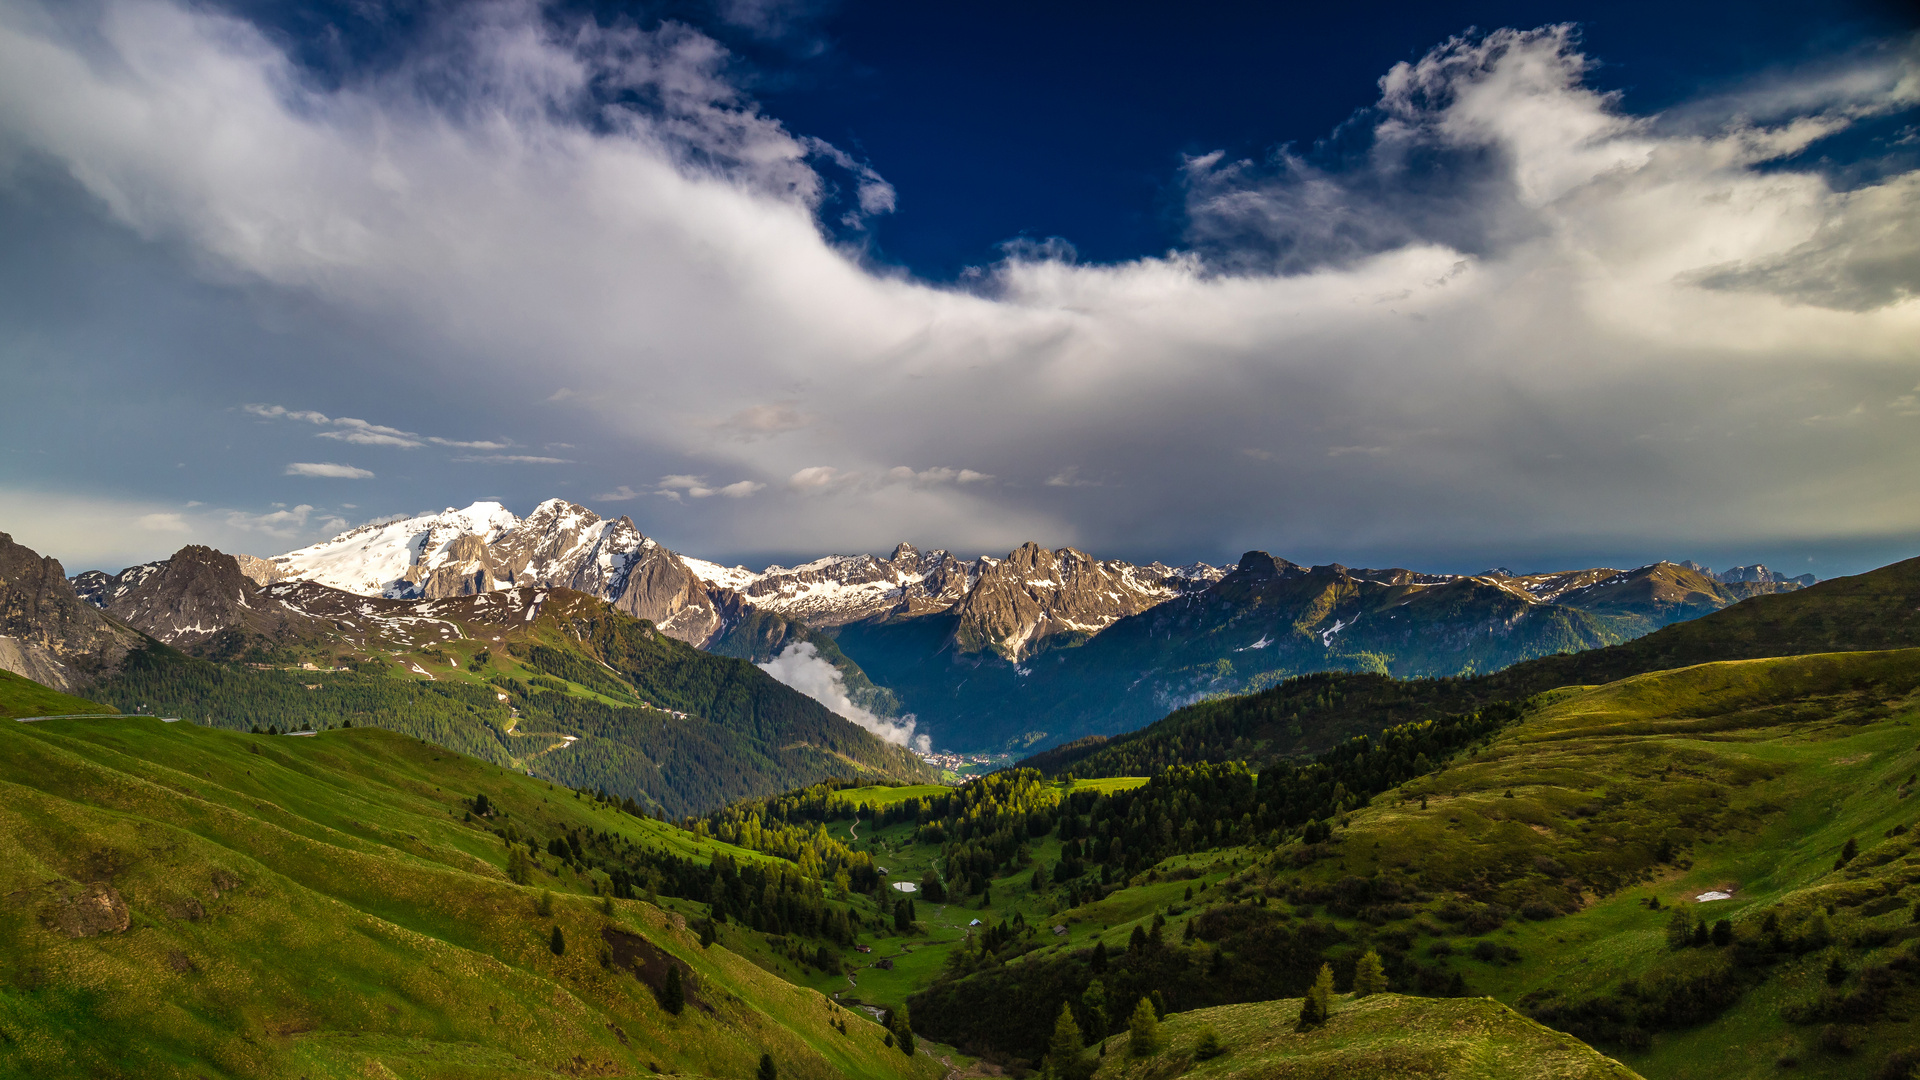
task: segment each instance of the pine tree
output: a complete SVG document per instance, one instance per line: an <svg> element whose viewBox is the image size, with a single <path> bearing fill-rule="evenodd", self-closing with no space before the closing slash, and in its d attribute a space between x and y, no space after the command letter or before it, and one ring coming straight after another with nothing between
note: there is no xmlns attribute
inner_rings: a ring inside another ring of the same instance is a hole
<svg viewBox="0 0 1920 1080"><path fill-rule="evenodd" d="M711 946L718 939L714 921L710 917L701 923L700 944L703 949Z"/></svg>
<svg viewBox="0 0 1920 1080"><path fill-rule="evenodd" d="M1357 997L1364 997L1387 990L1388 983L1382 963L1377 951L1369 949L1356 964L1354 979L1354 990Z"/></svg>
<svg viewBox="0 0 1920 1080"><path fill-rule="evenodd" d="M1080 1028L1075 1021L1070 1005L1063 1001L1049 1045L1045 1063L1052 1076L1064 1080L1080 1080L1084 1072L1084 1044Z"/></svg>
<svg viewBox="0 0 1920 1080"><path fill-rule="evenodd" d="M1129 1052L1136 1057L1149 1057L1159 1050L1158 1021L1151 1003L1145 996L1138 1000L1129 1020Z"/></svg>
<svg viewBox="0 0 1920 1080"><path fill-rule="evenodd" d="M1225 1048L1217 1032L1210 1024L1202 1028L1197 1038L1193 1052L1195 1060L1209 1060L1225 1053Z"/></svg>
<svg viewBox="0 0 1920 1080"><path fill-rule="evenodd" d="M678 966L669 964L662 997L662 1006L670 1014L678 1016L683 1010L685 1005L685 996L682 978Z"/></svg>
<svg viewBox="0 0 1920 1080"><path fill-rule="evenodd" d="M892 1013L889 1022L889 1027L895 1039L895 1043L909 1058L913 1055L915 1048L915 1039L906 1010L904 1006Z"/></svg>
<svg viewBox="0 0 1920 1080"><path fill-rule="evenodd" d="M1666 931L1666 940L1669 947L1673 949L1685 948L1692 943L1694 920L1690 910L1684 905L1674 905L1671 910Z"/></svg>
<svg viewBox="0 0 1920 1080"><path fill-rule="evenodd" d="M1081 995L1082 1015L1086 1022L1085 1033L1096 1040L1103 1040L1108 1033L1109 1025L1105 987L1099 978L1092 979Z"/></svg>
<svg viewBox="0 0 1920 1080"><path fill-rule="evenodd" d="M763 1052L756 1075L756 1080L777 1080L777 1069L770 1055Z"/></svg>
<svg viewBox="0 0 1920 1080"><path fill-rule="evenodd" d="M1306 1030L1324 1024L1330 1016L1331 1002L1333 991L1333 973L1330 965L1323 963L1314 983L1304 997L1298 1024L1299 1030Z"/></svg>
<svg viewBox="0 0 1920 1080"><path fill-rule="evenodd" d="M566 946L562 929L556 924L553 928L550 943L550 948L553 954L557 956L564 955Z"/></svg>
<svg viewBox="0 0 1920 1080"><path fill-rule="evenodd" d="M551 917L553 913L553 895L550 891L543 891L537 903L537 914L543 917Z"/></svg>
<svg viewBox="0 0 1920 1080"><path fill-rule="evenodd" d="M1164 1020L1168 1011L1161 990L1156 989L1151 992L1150 999L1157 1019Z"/></svg>

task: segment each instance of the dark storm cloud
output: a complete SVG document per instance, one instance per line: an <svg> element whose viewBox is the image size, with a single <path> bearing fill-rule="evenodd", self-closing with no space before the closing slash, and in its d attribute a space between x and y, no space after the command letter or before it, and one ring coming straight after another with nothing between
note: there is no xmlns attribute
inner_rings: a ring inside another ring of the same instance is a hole
<svg viewBox="0 0 1920 1080"><path fill-rule="evenodd" d="M54 316L25 344L94 374L85 406L46 380L28 382L76 425L98 410L176 452L208 490L128 483L104 461L55 475L18 453L0 491L0 513L80 552L95 537L144 521L156 552L192 536L243 549L304 538L374 513L495 495L620 500L672 545L698 553L880 549L899 537L992 552L1030 538L1140 554L1330 551L1589 550L1611 545L1836 542L1920 532L1906 479L1920 462L1912 400L1920 380L1920 301L1912 297L1915 179L1905 172L1845 192L1791 159L1813 141L1920 99L1911 49L1794 97L1790 80L1771 85L1775 113L1662 124L1585 85L1589 62L1563 27L1455 40L1391 71L1330 152L1243 163L1205 154L1188 167L1190 249L1111 265L1073 263L1059 246L1019 245L962 291L875 270L829 238L835 185L855 191L849 213L886 214L897 194L859 158L789 130L729 85L721 48L695 31L551 23L532 5L491 4L424 37L419 55L364 81L311 86L269 38L244 22L158 1L105 3L85 27L17 0L0 3L0 152L11 166L10 214L48 190L62 193L49 237L120 234L156 272L126 278L136 308L167 289L206 298L178 327ZM132 405L157 375L177 374L172 413Z"/></svg>

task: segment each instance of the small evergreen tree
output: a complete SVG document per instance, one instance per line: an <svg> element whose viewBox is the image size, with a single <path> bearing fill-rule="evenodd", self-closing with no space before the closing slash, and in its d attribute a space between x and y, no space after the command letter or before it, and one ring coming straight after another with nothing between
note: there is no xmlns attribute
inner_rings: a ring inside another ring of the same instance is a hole
<svg viewBox="0 0 1920 1080"><path fill-rule="evenodd" d="M1071 1006L1063 1001L1050 1042L1045 1061L1051 1075L1059 1080L1080 1080L1084 1073L1084 1043L1080 1029L1074 1018Z"/></svg>
<svg viewBox="0 0 1920 1080"><path fill-rule="evenodd" d="M1109 1029L1109 1018L1107 1014L1107 1002L1104 984L1100 979L1096 978L1091 980L1081 996L1081 1014L1085 1022L1084 1033L1097 1041L1105 1038Z"/></svg>
<svg viewBox="0 0 1920 1080"><path fill-rule="evenodd" d="M1703 918L1695 925L1691 939L1692 946L1703 947L1707 945L1711 938L1709 927Z"/></svg>
<svg viewBox="0 0 1920 1080"><path fill-rule="evenodd" d="M1196 1060L1209 1060L1225 1054L1225 1048L1217 1032L1211 1025L1207 1025L1199 1032L1193 1053Z"/></svg>
<svg viewBox="0 0 1920 1080"><path fill-rule="evenodd" d="M708 918L701 923L700 944L703 949L711 946L717 939L716 925L712 919Z"/></svg>
<svg viewBox="0 0 1920 1080"><path fill-rule="evenodd" d="M1145 996L1138 1000L1129 1020L1129 1052L1136 1057L1149 1057L1159 1050L1158 1020L1151 1003Z"/></svg>
<svg viewBox="0 0 1920 1080"><path fill-rule="evenodd" d="M915 1038L906 1009L902 1007L891 1014L889 1024L895 1043L907 1056L911 1057L915 1050Z"/></svg>
<svg viewBox="0 0 1920 1080"><path fill-rule="evenodd" d="M662 1007L671 1015L680 1015L685 1006L685 993L681 974L677 965L669 964L662 997Z"/></svg>
<svg viewBox="0 0 1920 1080"><path fill-rule="evenodd" d="M1307 1030L1325 1023L1330 1016L1333 987L1333 973L1330 965L1323 963L1314 983L1306 993L1299 1016L1298 1030Z"/></svg>
<svg viewBox="0 0 1920 1080"><path fill-rule="evenodd" d="M1156 989L1151 992L1150 999L1157 1019L1164 1020L1168 1010L1160 990Z"/></svg>
<svg viewBox="0 0 1920 1080"><path fill-rule="evenodd" d="M1370 949L1357 961L1354 977L1354 991L1357 997L1364 997L1383 992L1387 989L1388 984L1381 959L1376 950Z"/></svg>
<svg viewBox="0 0 1920 1080"><path fill-rule="evenodd" d="M559 956L564 955L566 946L562 929L557 924L553 927L550 942L550 949L554 955Z"/></svg>
<svg viewBox="0 0 1920 1080"><path fill-rule="evenodd" d="M1711 942L1717 946L1725 946L1731 943L1733 936L1732 925L1728 919L1720 919L1714 923L1711 932Z"/></svg>
<svg viewBox="0 0 1920 1080"><path fill-rule="evenodd" d="M769 1053L762 1054L756 1076L756 1080L777 1080L777 1069Z"/></svg>
<svg viewBox="0 0 1920 1080"><path fill-rule="evenodd" d="M1857 839L1849 838L1844 845L1838 859L1835 864L1835 869L1842 868L1856 857L1858 853Z"/></svg>
<svg viewBox="0 0 1920 1080"><path fill-rule="evenodd" d="M1666 941L1669 947L1675 950L1685 948L1691 944L1695 922L1690 910L1685 905L1675 905L1671 910L1666 931Z"/></svg>
<svg viewBox="0 0 1920 1080"><path fill-rule="evenodd" d="M603 915L611 917L615 912L611 893L602 894L602 901L600 906L600 910Z"/></svg>

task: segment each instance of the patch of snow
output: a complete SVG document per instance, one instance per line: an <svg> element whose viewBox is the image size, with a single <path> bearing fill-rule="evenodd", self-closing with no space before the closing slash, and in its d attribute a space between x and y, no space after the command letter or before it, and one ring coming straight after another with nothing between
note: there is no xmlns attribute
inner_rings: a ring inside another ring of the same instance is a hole
<svg viewBox="0 0 1920 1080"><path fill-rule="evenodd" d="M1259 640L1247 646L1239 648L1233 651L1240 652L1263 649L1272 645L1272 641L1264 633ZM1328 639L1323 637L1323 643Z"/></svg>
<svg viewBox="0 0 1920 1080"><path fill-rule="evenodd" d="M1698 895L1694 898L1696 902L1708 902L1731 899L1733 894L1727 892L1716 890L1711 890Z"/></svg>
<svg viewBox="0 0 1920 1080"><path fill-rule="evenodd" d="M917 886L914 882L892 882L892 888L903 893L912 893L917 891Z"/></svg>

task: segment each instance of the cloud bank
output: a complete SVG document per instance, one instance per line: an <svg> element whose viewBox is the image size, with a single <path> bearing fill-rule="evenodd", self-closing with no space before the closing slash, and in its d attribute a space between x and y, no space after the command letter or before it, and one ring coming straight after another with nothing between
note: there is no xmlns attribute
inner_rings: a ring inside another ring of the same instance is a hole
<svg viewBox="0 0 1920 1080"><path fill-rule="evenodd" d="M781 683L810 697L840 716L854 723L887 742L912 748L924 753L931 749L930 735L914 733L918 722L912 714L896 719L881 717L853 702L847 693L841 672L829 662L819 657L817 649L812 643L803 641L790 644L777 656L757 666Z"/></svg>
<svg viewBox="0 0 1920 1080"><path fill-rule="evenodd" d="M1207 153L1185 163L1187 245L1162 257L1089 266L1060 244L1016 245L962 288L919 283L833 243L818 216L834 191L852 190L852 215L887 214L898 196L871 167L768 116L726 80L720 46L671 22L654 31L557 21L526 3L473 5L389 69L321 87L250 23L164 0L112 0L75 12L0 0L0 160L53 167L117 226L175 253L204 281L286 297L390 334L419 383L461 389L462 424L535 444L527 403L540 403L577 452L466 455L445 465L551 464L620 499L649 474L673 544L692 551L878 549L909 535L968 550L1006 550L1028 538L1143 554L1230 556L1247 546L1302 553L1529 550L1620 544L1732 544L1920 534L1920 437L1910 405L1920 366L1920 175L1897 171L1849 188L1798 156L1821 140L1920 103L1920 51L1908 40L1653 117L1587 85L1592 63L1566 26L1455 38L1381 76L1379 94L1321 148L1244 161ZM510 445L446 440L383 424L260 405L249 414L374 452ZM355 414L376 415L384 388L369 385Z"/></svg>

